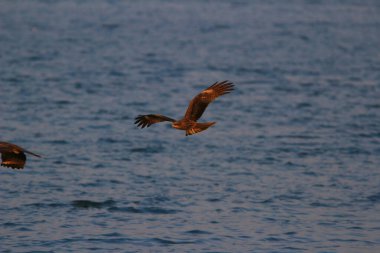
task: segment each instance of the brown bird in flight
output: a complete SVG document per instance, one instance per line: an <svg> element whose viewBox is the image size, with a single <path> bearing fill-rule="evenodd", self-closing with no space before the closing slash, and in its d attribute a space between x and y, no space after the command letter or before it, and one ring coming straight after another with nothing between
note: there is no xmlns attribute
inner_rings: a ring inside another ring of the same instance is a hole
<svg viewBox="0 0 380 253"><path fill-rule="evenodd" d="M214 101L218 97L230 93L233 89L234 86L233 83L226 80L227 81L217 82L215 83L200 93L191 100L184 116L181 120L177 120L158 114L154 114L140 115L135 118L135 123L137 126L142 128L151 126L153 124L161 122L166 121L172 122L172 127L177 129L186 131L186 136L198 133L205 130L217 122L212 122L198 123L197 121L202 115L205 110L210 103Z"/></svg>
<svg viewBox="0 0 380 253"><path fill-rule="evenodd" d="M9 143L5 142L0 142L0 149L1 157L2 161L1 166L13 168L11 169L23 169L24 166L26 161L26 157L25 153L30 154L37 157L41 157L41 156L24 149L14 144Z"/></svg>

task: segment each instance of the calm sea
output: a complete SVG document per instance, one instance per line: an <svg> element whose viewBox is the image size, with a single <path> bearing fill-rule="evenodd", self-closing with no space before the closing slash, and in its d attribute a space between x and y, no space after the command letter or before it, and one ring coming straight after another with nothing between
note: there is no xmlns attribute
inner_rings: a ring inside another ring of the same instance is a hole
<svg viewBox="0 0 380 253"><path fill-rule="evenodd" d="M380 4L378 0L346 1L308 0L272 1L174 1L166 0L152 1L80 0L56 1L44 0L22 1L1 0L0 5L0 140L13 142L42 155L43 159L29 157L24 171L0 168L0 252L380 252ZM212 83L228 79L236 84L235 91L218 99L208 108L200 121L217 121L215 126L200 134L186 137L183 132L170 128L169 124L159 124L140 130L132 123L138 114L159 113L178 119L182 117L191 98Z"/></svg>

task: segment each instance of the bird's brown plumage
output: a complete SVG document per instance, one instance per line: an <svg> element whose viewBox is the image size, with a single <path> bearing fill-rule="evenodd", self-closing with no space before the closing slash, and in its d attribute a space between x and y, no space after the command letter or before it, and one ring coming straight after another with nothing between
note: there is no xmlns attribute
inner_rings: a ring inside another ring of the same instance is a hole
<svg viewBox="0 0 380 253"><path fill-rule="evenodd" d="M137 126L142 128L151 126L153 124L161 122L166 121L172 122L172 127L178 129L186 131L186 135L191 135L205 130L209 127L215 124L215 122L197 123L198 120L202 115L209 104L214 101L218 97L230 93L233 89L234 85L228 81L223 81L221 82L217 82L201 92L191 100L184 116L183 119L177 121L173 119L160 114L154 114L140 115L135 118L135 123Z"/></svg>
<svg viewBox="0 0 380 253"><path fill-rule="evenodd" d="M207 107L210 103L214 101L217 97L230 93L233 89L233 85L231 82L227 81L222 81L224 82L217 82L212 85L203 91L193 98L189 104L189 105L185 114L184 118L189 120L196 121L200 118Z"/></svg>
<svg viewBox="0 0 380 253"><path fill-rule="evenodd" d="M137 124L137 126L142 128L151 126L153 124L165 121L175 122L175 120L171 118L167 117L163 115L157 114L150 114L146 115L140 115L135 118L135 124Z"/></svg>
<svg viewBox="0 0 380 253"><path fill-rule="evenodd" d="M5 142L0 142L0 147L1 159L2 161L1 166L8 167L15 169L23 169L26 161L26 157L25 153L30 154L37 157L41 157L41 156L24 149L14 144Z"/></svg>

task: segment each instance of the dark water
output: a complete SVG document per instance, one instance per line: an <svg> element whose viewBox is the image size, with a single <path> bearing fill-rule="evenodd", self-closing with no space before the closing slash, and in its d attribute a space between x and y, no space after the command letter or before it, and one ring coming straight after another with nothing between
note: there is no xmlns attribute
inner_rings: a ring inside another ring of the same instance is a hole
<svg viewBox="0 0 380 253"><path fill-rule="evenodd" d="M2 1L0 6L0 140L13 142L43 155L45 159L29 158L25 171L2 168L0 172L0 252L380 252L380 5L378 1L148 1ZM188 137L164 124L141 130L133 126L134 116L143 113L161 113L178 119L182 116L190 99L201 90L217 80L233 80L237 89L231 94L220 98L208 108L202 120L218 122L215 126L200 134Z"/></svg>

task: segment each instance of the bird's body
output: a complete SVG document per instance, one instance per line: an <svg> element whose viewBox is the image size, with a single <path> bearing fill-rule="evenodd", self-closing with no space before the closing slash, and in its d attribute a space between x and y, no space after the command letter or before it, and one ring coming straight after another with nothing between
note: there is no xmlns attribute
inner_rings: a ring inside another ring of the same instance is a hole
<svg viewBox="0 0 380 253"><path fill-rule="evenodd" d="M208 105L218 97L230 93L233 89L233 84L227 80L222 82L217 82L212 85L200 93L191 100L184 116L181 120L176 120L163 115L158 114L154 114L140 115L135 119L135 123L142 128L147 127L153 124L161 122L166 121L172 122L172 126L173 128L186 131L186 135L190 135L198 133L205 130L217 122L210 122L198 123L197 121L202 115Z"/></svg>
<svg viewBox="0 0 380 253"><path fill-rule="evenodd" d="M2 161L1 166L8 167L15 169L23 169L24 166L26 161L26 157L25 153L30 154L37 157L41 157L41 156L31 152L16 145L11 143L5 142L0 142L0 147L1 159Z"/></svg>
<svg viewBox="0 0 380 253"><path fill-rule="evenodd" d="M205 130L216 123L217 122L213 122L197 123L196 121L192 121L187 119L183 119L179 121L177 121L172 123L172 127L176 129L183 130L187 131L186 132L186 135L190 135L201 132L201 131Z"/></svg>

